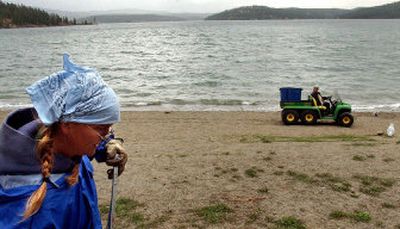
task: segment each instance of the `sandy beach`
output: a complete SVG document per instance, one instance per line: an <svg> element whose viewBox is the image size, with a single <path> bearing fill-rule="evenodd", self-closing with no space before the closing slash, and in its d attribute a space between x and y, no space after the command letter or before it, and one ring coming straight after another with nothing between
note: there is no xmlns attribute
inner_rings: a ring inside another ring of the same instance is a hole
<svg viewBox="0 0 400 229"><path fill-rule="evenodd" d="M330 124L284 126L281 122L279 112L122 112L122 123L115 125L117 135L124 138L129 157L125 172L118 180L117 228L286 228L292 224L296 228L400 228L400 149L400 113L379 113L377 117L369 113L356 113L353 128L345 128ZM110 196L111 182L105 178L106 165L94 162L100 208L105 217ZM396 137L377 136L378 131L383 133L392 121L397 129ZM7 112L0 112L1 121Z"/></svg>

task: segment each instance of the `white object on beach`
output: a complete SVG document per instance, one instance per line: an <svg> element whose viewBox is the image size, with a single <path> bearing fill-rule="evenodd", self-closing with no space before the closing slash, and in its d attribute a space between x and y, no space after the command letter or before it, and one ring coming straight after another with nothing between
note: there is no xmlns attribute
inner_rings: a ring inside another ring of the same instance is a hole
<svg viewBox="0 0 400 229"><path fill-rule="evenodd" d="M392 137L394 136L395 130L393 122L392 124L391 122L387 130L387 136Z"/></svg>

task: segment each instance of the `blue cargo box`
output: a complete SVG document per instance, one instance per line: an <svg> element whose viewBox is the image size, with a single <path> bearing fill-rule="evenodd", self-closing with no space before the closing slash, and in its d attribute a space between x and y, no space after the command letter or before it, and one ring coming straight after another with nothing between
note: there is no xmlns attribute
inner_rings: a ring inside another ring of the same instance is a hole
<svg viewBox="0 0 400 229"><path fill-rule="evenodd" d="M285 88L280 88L281 103L282 102L292 102L301 101L301 96L302 88L284 87Z"/></svg>

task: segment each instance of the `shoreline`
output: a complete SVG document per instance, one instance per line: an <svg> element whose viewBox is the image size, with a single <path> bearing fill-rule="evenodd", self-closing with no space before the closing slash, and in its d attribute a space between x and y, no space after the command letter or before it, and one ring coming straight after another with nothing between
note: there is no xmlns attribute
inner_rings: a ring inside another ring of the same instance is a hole
<svg viewBox="0 0 400 229"><path fill-rule="evenodd" d="M142 106L138 107L121 107L121 112L257 112L264 113L277 112L281 112L282 109L278 108L253 107L237 106L177 106ZM354 109L353 107L352 113L369 113L373 114L375 113L379 114L390 113L400 113L400 110L381 110L377 109L373 110L365 109ZM10 112L18 109L22 109L30 107L30 106L21 105L16 107L0 107L0 112Z"/></svg>
<svg viewBox="0 0 400 229"><path fill-rule="evenodd" d="M279 113L282 111L280 110L205 110L175 110L171 109L159 110L154 110L150 109L146 110L138 109L121 108L121 113L176 113L232 113L264 113L268 114L269 113ZM350 113L355 114L369 114L374 115L375 113L379 116L381 114L400 114L400 111L353 111ZM29 108L27 107L21 107L19 108L0 108L0 118L5 115L3 114L5 113L9 113L16 110L20 109Z"/></svg>

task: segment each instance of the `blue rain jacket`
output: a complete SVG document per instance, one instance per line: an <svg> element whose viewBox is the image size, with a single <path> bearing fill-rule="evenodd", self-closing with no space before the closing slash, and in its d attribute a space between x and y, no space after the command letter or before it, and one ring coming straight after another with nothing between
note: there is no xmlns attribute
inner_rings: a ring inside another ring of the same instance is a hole
<svg viewBox="0 0 400 229"><path fill-rule="evenodd" d="M7 187L0 186L0 229L17 228L25 229L30 228L40 229L45 228L75 229L86 228L102 228L101 220L98 208L97 195L95 183L93 177L93 168L88 157L84 156L81 161L79 177L79 182L73 186L69 186L64 178L70 174L72 162L67 158L63 158L59 155L56 159L53 173L61 174L61 178L56 179L54 184L48 182L46 196L40 209L37 213L26 220L22 222L22 216L24 212L27 201L31 194L39 188L39 185L34 185L30 184ZM33 120L34 109L23 109L12 113L5 120L0 128L0 176L3 180L7 180L7 176L22 176L40 174L40 166L34 154L35 141L23 131L21 127Z"/></svg>

